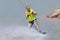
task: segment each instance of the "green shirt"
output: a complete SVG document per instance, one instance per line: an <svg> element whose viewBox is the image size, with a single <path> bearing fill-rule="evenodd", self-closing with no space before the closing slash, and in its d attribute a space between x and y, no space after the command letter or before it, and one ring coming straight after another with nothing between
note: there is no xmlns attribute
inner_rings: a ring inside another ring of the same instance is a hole
<svg viewBox="0 0 60 40"><path fill-rule="evenodd" d="M29 15L28 18L29 21L32 21L36 19L36 15L34 14L32 14L32 10L31 8L29 13L26 9L26 15Z"/></svg>

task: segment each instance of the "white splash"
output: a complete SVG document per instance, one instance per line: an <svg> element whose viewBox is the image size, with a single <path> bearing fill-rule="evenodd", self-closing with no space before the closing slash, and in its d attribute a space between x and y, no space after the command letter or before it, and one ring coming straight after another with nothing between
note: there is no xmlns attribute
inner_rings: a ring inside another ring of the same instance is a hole
<svg viewBox="0 0 60 40"><path fill-rule="evenodd" d="M47 34L45 35L42 34L38 32L34 29L32 28L30 29L26 27L20 26L21 27L16 26L12 27L12 26L4 28L1 30L0 28L0 40L43 40L47 38Z"/></svg>

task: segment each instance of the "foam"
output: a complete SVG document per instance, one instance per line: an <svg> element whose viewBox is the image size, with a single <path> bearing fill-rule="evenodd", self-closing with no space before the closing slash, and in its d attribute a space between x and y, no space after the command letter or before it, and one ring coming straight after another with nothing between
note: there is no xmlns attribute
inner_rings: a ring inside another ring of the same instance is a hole
<svg viewBox="0 0 60 40"><path fill-rule="evenodd" d="M39 33L34 29L32 28L30 29L24 26L19 26L21 27L16 26L12 27L13 26L9 27L8 27L1 31L0 32L0 40L38 40L36 39L41 40L45 40L43 39L47 38L47 35L44 35Z"/></svg>

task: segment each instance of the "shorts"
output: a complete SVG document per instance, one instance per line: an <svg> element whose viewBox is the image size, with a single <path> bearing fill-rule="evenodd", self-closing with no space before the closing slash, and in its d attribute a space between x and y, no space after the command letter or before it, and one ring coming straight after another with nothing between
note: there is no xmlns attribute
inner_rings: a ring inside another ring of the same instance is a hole
<svg viewBox="0 0 60 40"><path fill-rule="evenodd" d="M36 19L32 21L29 21L29 23L33 25L35 21L36 23L37 19Z"/></svg>

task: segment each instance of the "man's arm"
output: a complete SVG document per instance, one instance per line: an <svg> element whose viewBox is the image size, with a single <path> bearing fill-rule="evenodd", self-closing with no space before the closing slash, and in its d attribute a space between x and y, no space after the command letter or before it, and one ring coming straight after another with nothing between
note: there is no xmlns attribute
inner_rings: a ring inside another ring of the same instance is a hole
<svg viewBox="0 0 60 40"><path fill-rule="evenodd" d="M37 15L36 11L33 10L32 12L33 14Z"/></svg>
<svg viewBox="0 0 60 40"><path fill-rule="evenodd" d="M27 18L29 17L30 16L25 13L26 18Z"/></svg>

